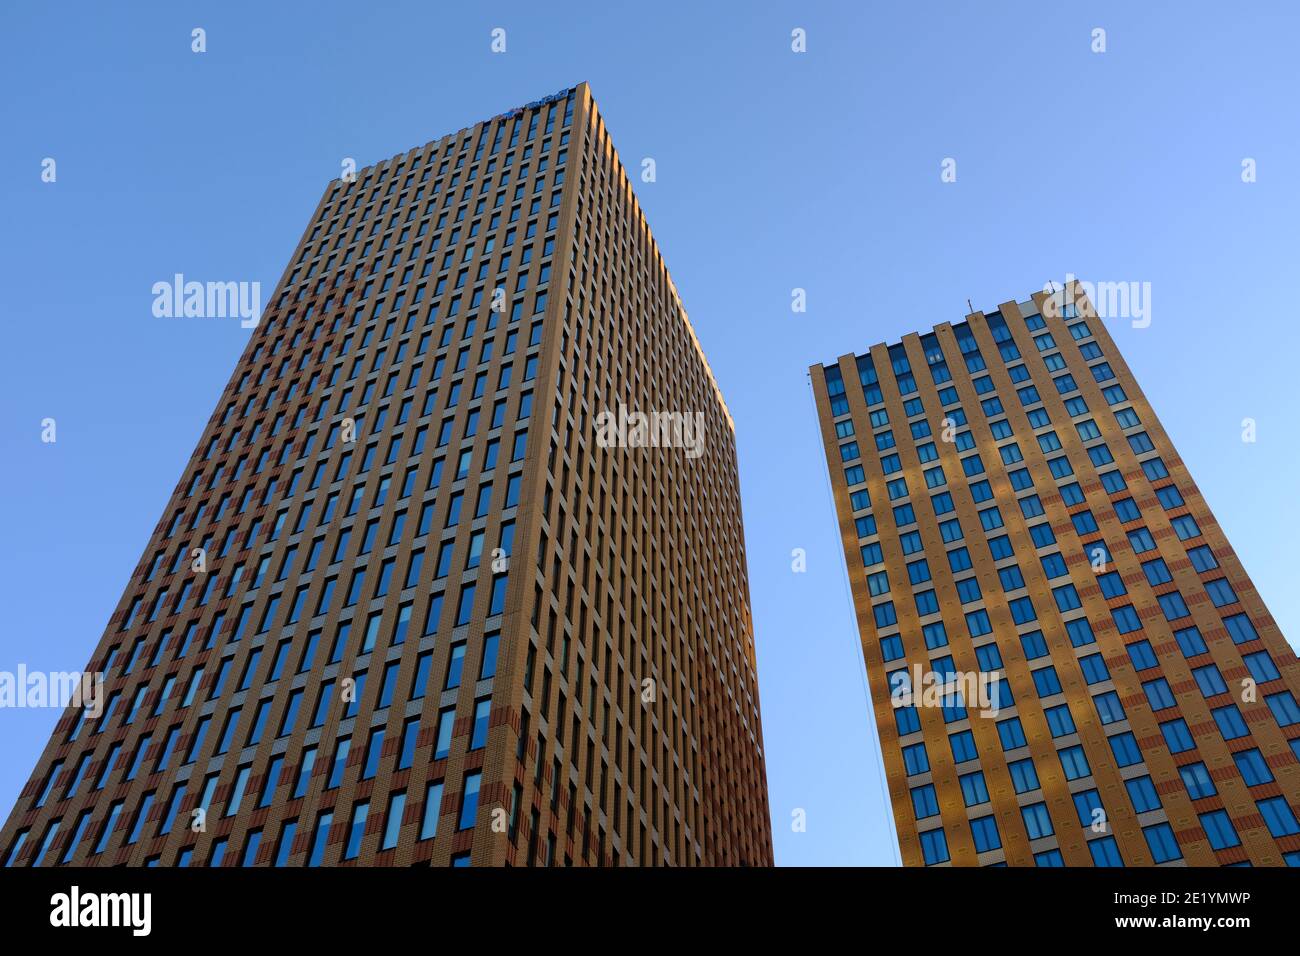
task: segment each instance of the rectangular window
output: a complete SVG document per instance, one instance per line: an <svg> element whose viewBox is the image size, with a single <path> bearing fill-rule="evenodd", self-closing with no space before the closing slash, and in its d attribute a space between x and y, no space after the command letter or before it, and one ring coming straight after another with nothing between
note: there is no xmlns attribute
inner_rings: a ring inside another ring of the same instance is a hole
<svg viewBox="0 0 1300 956"><path fill-rule="evenodd" d="M473 827L477 813L479 792L481 781L481 772L476 771L466 775L458 823L458 830L465 830Z"/></svg>
<svg viewBox="0 0 1300 956"><path fill-rule="evenodd" d="M419 839L424 840L436 837L438 820L440 814L443 789L443 781L436 781L428 785L423 811L420 835Z"/></svg>

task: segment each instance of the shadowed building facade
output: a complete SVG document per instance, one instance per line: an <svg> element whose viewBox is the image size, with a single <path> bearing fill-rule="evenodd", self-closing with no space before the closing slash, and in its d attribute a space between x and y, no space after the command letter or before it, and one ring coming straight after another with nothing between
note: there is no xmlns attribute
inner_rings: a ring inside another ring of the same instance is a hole
<svg viewBox="0 0 1300 956"><path fill-rule="evenodd" d="M1063 291L1014 303L810 369L904 865L1300 865L1300 667L1104 326L1076 283Z"/></svg>
<svg viewBox="0 0 1300 956"><path fill-rule="evenodd" d="M594 102L584 83L330 183L203 434L87 668L105 675L102 713L66 712L0 835L4 865L770 865L772 850L732 422ZM689 412L701 423L697 449L610 446L597 440L596 417L616 407Z"/></svg>

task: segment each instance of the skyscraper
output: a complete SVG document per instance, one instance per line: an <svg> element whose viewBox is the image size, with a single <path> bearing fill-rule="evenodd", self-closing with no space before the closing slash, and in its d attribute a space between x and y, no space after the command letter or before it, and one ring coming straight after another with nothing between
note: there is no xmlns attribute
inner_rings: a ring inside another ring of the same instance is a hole
<svg viewBox="0 0 1300 956"><path fill-rule="evenodd" d="M586 84L500 115L328 185L87 667L105 676L101 712L68 709L0 835L5 865L646 865L771 864L771 841L732 422ZM689 447L598 432L604 412L617 412L641 438L690 438ZM649 437L637 415L678 425Z"/></svg>
<svg viewBox="0 0 1300 956"><path fill-rule="evenodd" d="M1104 326L1076 283L1064 290L1000 306L811 371L903 861L907 865L1300 865L1300 671L1297 661Z"/></svg>

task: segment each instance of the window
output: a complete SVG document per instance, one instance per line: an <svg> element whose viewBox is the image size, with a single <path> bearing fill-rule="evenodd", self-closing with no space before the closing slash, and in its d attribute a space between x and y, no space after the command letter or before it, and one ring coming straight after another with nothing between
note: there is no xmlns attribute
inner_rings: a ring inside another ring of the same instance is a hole
<svg viewBox="0 0 1300 956"><path fill-rule="evenodd" d="M927 561L923 559L907 564L907 569L910 583L914 585L923 583L931 579L931 575Z"/></svg>
<svg viewBox="0 0 1300 956"><path fill-rule="evenodd" d="M1124 866L1115 837L1108 835L1087 842L1095 867L1120 867Z"/></svg>
<svg viewBox="0 0 1300 956"><path fill-rule="evenodd" d="M1080 825L1089 828L1096 822L1106 820L1106 813L1098 792L1095 788L1073 793L1073 800Z"/></svg>
<svg viewBox="0 0 1300 956"><path fill-rule="evenodd" d="M1125 780L1126 787L1136 813L1142 813L1158 809L1162 806L1153 783L1149 775Z"/></svg>
<svg viewBox="0 0 1300 956"><path fill-rule="evenodd" d="M1110 676L1102 656L1099 652L1079 658L1079 663L1086 682L1090 685L1108 680Z"/></svg>
<svg viewBox="0 0 1300 956"><path fill-rule="evenodd" d="M260 828L249 832L245 845L245 851L241 860L241 866L246 867L250 867L255 865L257 856L261 843L263 831Z"/></svg>
<svg viewBox="0 0 1300 956"><path fill-rule="evenodd" d="M977 852L981 853L999 849L1001 844L995 818L991 815L971 820L971 826L972 834Z"/></svg>
<svg viewBox="0 0 1300 956"><path fill-rule="evenodd" d="M1222 735L1225 740L1230 740L1249 735L1249 731L1239 710L1235 704L1229 704L1212 710L1211 712Z"/></svg>
<svg viewBox="0 0 1300 956"><path fill-rule="evenodd" d="M385 821L384 834L380 849L385 850L393 849L396 845L402 824L402 818L405 808L406 796L405 792L398 792L390 795Z"/></svg>
<svg viewBox="0 0 1300 956"><path fill-rule="evenodd" d="M1200 530L1194 518L1190 515L1182 515L1171 520L1171 524L1180 540L1187 540L1200 535Z"/></svg>
<svg viewBox="0 0 1300 956"><path fill-rule="evenodd" d="M1077 730L1067 703L1061 704L1054 707L1046 708L1044 712L1053 738L1064 736L1073 733Z"/></svg>
<svg viewBox="0 0 1300 956"><path fill-rule="evenodd" d="M1031 758L1025 758L1007 764L1017 794L1029 792L1039 788L1039 783L1035 767Z"/></svg>
<svg viewBox="0 0 1300 956"><path fill-rule="evenodd" d="M1283 796L1276 796L1257 801L1257 806L1272 836L1278 838L1290 836L1300 833L1300 823L1298 823L1294 812Z"/></svg>
<svg viewBox="0 0 1300 956"><path fill-rule="evenodd" d="M1093 700L1102 724L1106 725L1120 721L1125 719L1126 715L1117 692L1112 690L1094 696Z"/></svg>
<svg viewBox="0 0 1300 956"><path fill-rule="evenodd" d="M1142 684L1151 708L1156 711L1175 706L1176 700L1170 687L1165 679L1161 677Z"/></svg>
<svg viewBox="0 0 1300 956"><path fill-rule="evenodd" d="M1140 510L1132 498L1125 498L1114 502L1113 506L1119 520L1124 523L1140 520L1141 516Z"/></svg>
<svg viewBox="0 0 1300 956"><path fill-rule="evenodd" d="M1202 828L1205 832L1213 849L1220 850L1238 846L1240 841L1234 826L1228 814L1225 810L1220 809L1200 814L1199 818Z"/></svg>
<svg viewBox="0 0 1300 956"><path fill-rule="evenodd" d="M1226 578L1220 578L1206 583L1205 587L1215 607L1222 607L1229 604L1236 603L1238 599L1233 588Z"/></svg>
<svg viewBox="0 0 1300 956"><path fill-rule="evenodd" d="M997 722L999 735L1004 751L1016 749L1028 745L1019 717L1011 717Z"/></svg>
<svg viewBox="0 0 1300 956"><path fill-rule="evenodd" d="M1254 653L1243 655L1243 660L1250 672L1252 677L1259 683L1280 679L1280 674L1272 659L1266 651L1259 651Z"/></svg>
<svg viewBox="0 0 1300 956"><path fill-rule="evenodd" d="M1144 474L1150 481L1154 481L1169 477L1169 474L1163 462L1159 457L1146 460L1141 463ZM1104 393L1108 393L1112 390L1108 388ZM1119 389L1118 385L1111 388Z"/></svg>
<svg viewBox="0 0 1300 956"><path fill-rule="evenodd" d="M1060 553L1055 553L1043 556L1040 559L1045 575L1050 579L1054 579L1066 576L1068 571L1065 561Z"/></svg>
<svg viewBox="0 0 1300 956"><path fill-rule="evenodd" d="M474 824L478 806L478 799L481 780L481 772L476 771L466 775L458 824L458 830L470 829Z"/></svg>
<svg viewBox="0 0 1300 956"><path fill-rule="evenodd" d="M370 732L365 755L362 773L360 779L365 780L373 778L377 772L385 735L385 728L379 726Z"/></svg>
<svg viewBox="0 0 1300 956"><path fill-rule="evenodd" d="M907 775L913 775L923 773L929 770L928 756L923 742L901 748Z"/></svg>
<svg viewBox="0 0 1300 956"><path fill-rule="evenodd" d="M998 508L995 506L979 511L978 514L981 525L986 532L990 531L1003 527L1003 520Z"/></svg>
<svg viewBox="0 0 1300 956"><path fill-rule="evenodd" d="M1273 782L1274 776L1261 752L1257 748L1244 751L1240 751L1233 754L1234 761L1243 779L1248 786L1253 786Z"/></svg>
<svg viewBox="0 0 1300 956"><path fill-rule="evenodd" d="M484 698L475 702L471 741L469 746L469 750L476 750L485 746L487 741L491 703L490 698Z"/></svg>
<svg viewBox="0 0 1300 956"><path fill-rule="evenodd" d="M238 769L233 789L224 816L233 816L238 812L251 774L251 765L245 765Z"/></svg>
<svg viewBox="0 0 1300 956"><path fill-rule="evenodd" d="M321 865L324 857L329 830L333 821L333 811L324 811L319 815L316 828L313 834L307 862L307 867L317 867Z"/></svg>
<svg viewBox="0 0 1300 956"><path fill-rule="evenodd" d="M1054 666L1049 665L1032 672L1033 681L1039 697L1048 697L1062 692L1062 688Z"/></svg>
<svg viewBox="0 0 1300 956"><path fill-rule="evenodd" d="M1154 586L1172 582L1172 575L1165 562L1161 557L1142 563L1143 570L1149 584Z"/></svg>
<svg viewBox="0 0 1300 956"><path fill-rule="evenodd" d="M119 800L113 803L102 825L99 839L91 852L97 854L101 853L106 849L123 807L123 801Z"/></svg>
<svg viewBox="0 0 1300 956"><path fill-rule="evenodd" d="M263 778L262 791L256 803L257 808L269 806L274 796L283 769L284 759L282 755L274 755L269 763L267 772Z"/></svg>
<svg viewBox="0 0 1300 956"><path fill-rule="evenodd" d="M937 798L933 785L928 784L910 789L915 818L919 821L939 814L939 810Z"/></svg>
<svg viewBox="0 0 1300 956"><path fill-rule="evenodd" d="M1092 773L1081 745L1075 745L1058 751L1058 755L1067 780L1073 780L1088 776Z"/></svg>
<svg viewBox="0 0 1300 956"><path fill-rule="evenodd" d="M355 859L359 854L361 842L369 812L369 801L360 801L354 807L351 822L349 826L346 844L342 859L346 860Z"/></svg>
<svg viewBox="0 0 1300 956"><path fill-rule="evenodd" d="M1148 529L1144 528L1137 528L1126 533L1134 553L1144 553L1155 549L1154 539Z"/></svg>
<svg viewBox="0 0 1300 956"><path fill-rule="evenodd" d="M462 586L455 622L455 626L461 626L469 623L472 616L476 587L473 583Z"/></svg>
<svg viewBox="0 0 1300 956"><path fill-rule="evenodd" d="M1036 548L1045 548L1054 544L1056 540L1055 536L1051 529L1050 525L1045 523L1032 526L1029 529L1031 538Z"/></svg>
<svg viewBox="0 0 1300 956"><path fill-rule="evenodd" d="M463 670L466 647L466 643L462 641L452 645L449 658L447 674L443 689L452 689L460 686Z"/></svg>
<svg viewBox="0 0 1300 956"><path fill-rule="evenodd" d="M1126 731L1109 737L1109 742L1118 766L1122 767L1131 766L1142 761L1143 757L1140 749L1132 732Z"/></svg>
<svg viewBox="0 0 1300 956"><path fill-rule="evenodd" d="M1140 630L1142 626L1137 612L1132 605L1126 605L1112 610L1112 617L1119 633L1130 633Z"/></svg>
<svg viewBox="0 0 1300 956"><path fill-rule="evenodd" d="M976 657L981 671L992 672L1002 669L1003 664L1000 652L996 644L988 644L976 648Z"/></svg>
<svg viewBox="0 0 1300 956"><path fill-rule="evenodd" d="M886 601L873 607L873 614L876 626L880 629L897 623L896 613L892 602Z"/></svg>
<svg viewBox="0 0 1300 956"><path fill-rule="evenodd" d="M1054 829L1046 807L1045 803L1039 802L1021 808L1022 817L1030 839L1034 840L1053 835Z"/></svg>
<svg viewBox="0 0 1300 956"><path fill-rule="evenodd" d="M209 861L209 867L214 868L219 867L223 864L224 857L228 844L228 838L220 838L214 842Z"/></svg>
<svg viewBox="0 0 1300 956"><path fill-rule="evenodd" d="M346 767L346 764L351 742L349 738L345 738L336 742L334 757L325 789L335 789L341 784Z"/></svg>
<svg viewBox="0 0 1300 956"><path fill-rule="evenodd" d="M963 730L950 736L950 744L955 764L971 760L977 759L978 755L973 735L970 730Z"/></svg>
<svg viewBox="0 0 1300 956"><path fill-rule="evenodd" d="M1228 689L1217 667L1213 663L1193 669L1192 673L1201 692L1207 698L1226 693Z"/></svg>
<svg viewBox="0 0 1300 956"><path fill-rule="evenodd" d="M1206 653L1208 649L1197 627L1191 626L1175 631L1175 637L1181 650L1185 657L1190 658Z"/></svg>
<svg viewBox="0 0 1300 956"><path fill-rule="evenodd" d="M1184 765L1179 768L1180 775L1191 799L1195 800L1216 795L1217 791L1207 768L1203 761L1191 764Z"/></svg>
<svg viewBox="0 0 1300 956"><path fill-rule="evenodd" d="M1120 597L1127 593L1120 574L1115 571L1097 576L1097 582L1104 596L1109 599Z"/></svg>
<svg viewBox="0 0 1300 956"><path fill-rule="evenodd" d="M1170 485L1156 490L1157 497L1163 508L1170 510L1184 505L1184 499L1176 486Z"/></svg>
<svg viewBox="0 0 1300 956"><path fill-rule="evenodd" d="M1004 591L1012 591L1026 587L1022 573L1017 565L1012 565L1005 568L999 569L998 575ZM975 590L976 595L978 595L978 586L976 583Z"/></svg>
<svg viewBox="0 0 1300 956"><path fill-rule="evenodd" d="M1073 611L1083 607L1083 602L1079 600L1079 593L1072 584L1062 584L1060 588L1052 588L1052 598L1056 603L1058 612Z"/></svg>
<svg viewBox="0 0 1300 956"><path fill-rule="evenodd" d="M962 790L965 806L974 806L988 802L989 796L984 776L981 770L960 776L959 781Z"/></svg>
<svg viewBox="0 0 1300 956"><path fill-rule="evenodd" d="M1181 859L1181 854L1170 824L1166 822L1143 828L1143 832L1155 863L1158 864L1175 860Z"/></svg>
<svg viewBox="0 0 1300 956"><path fill-rule="evenodd" d="M1174 720L1161 723L1160 728L1171 753L1178 753L1187 751L1195 748L1195 744L1185 720L1181 717Z"/></svg>
<svg viewBox="0 0 1300 956"><path fill-rule="evenodd" d="M1020 635L1022 646L1027 660L1032 660L1047 656L1048 652L1043 634L1039 629Z"/></svg>
<svg viewBox="0 0 1300 956"><path fill-rule="evenodd" d="M1286 727L1300 722L1300 708L1289 690L1266 696L1265 701L1272 712L1275 719L1280 727Z"/></svg>
<svg viewBox="0 0 1300 956"><path fill-rule="evenodd" d="M936 829L921 833L920 837L924 862L926 866L945 862L950 859L943 829Z"/></svg>
<svg viewBox="0 0 1300 956"><path fill-rule="evenodd" d="M1136 643L1127 646L1128 653L1135 669L1140 671L1156 667L1158 663L1155 653L1149 641L1144 639Z"/></svg>
<svg viewBox="0 0 1300 956"><path fill-rule="evenodd" d="M289 858L293 851L292 849L297 827L297 820L289 820L284 823L282 828L278 847L273 865L277 867L283 867L288 865Z"/></svg>
<svg viewBox="0 0 1300 956"><path fill-rule="evenodd" d="M1204 572L1218 568L1219 565L1209 545L1202 545L1187 550L1187 554L1195 570L1199 572Z"/></svg>
<svg viewBox="0 0 1300 956"><path fill-rule="evenodd" d="M455 706L440 709L438 720L433 759L438 760L445 757L449 754L455 715Z"/></svg>
<svg viewBox="0 0 1300 956"><path fill-rule="evenodd" d="M1236 644L1240 644L1257 639L1258 634L1245 613L1228 616L1223 619L1226 628Z"/></svg>
<svg viewBox="0 0 1300 956"><path fill-rule="evenodd" d="M431 839L436 836L438 818L440 814L443 789L443 781L437 781L429 784L423 809L421 828L419 838L421 840Z"/></svg>

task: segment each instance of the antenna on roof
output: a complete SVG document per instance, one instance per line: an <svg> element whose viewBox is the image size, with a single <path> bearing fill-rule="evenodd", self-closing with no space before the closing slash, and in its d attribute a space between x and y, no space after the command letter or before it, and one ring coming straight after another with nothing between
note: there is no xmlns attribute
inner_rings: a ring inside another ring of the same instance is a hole
<svg viewBox="0 0 1300 956"><path fill-rule="evenodd" d="M968 314L973 314L974 312L973 306L970 299L968 297L967 301L968 307Z"/></svg>

